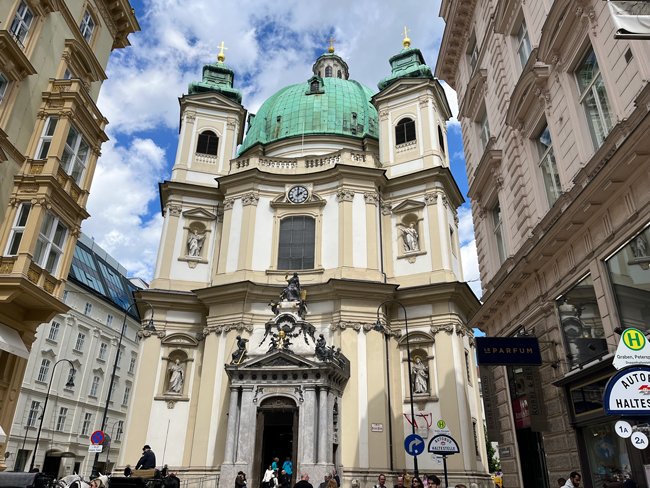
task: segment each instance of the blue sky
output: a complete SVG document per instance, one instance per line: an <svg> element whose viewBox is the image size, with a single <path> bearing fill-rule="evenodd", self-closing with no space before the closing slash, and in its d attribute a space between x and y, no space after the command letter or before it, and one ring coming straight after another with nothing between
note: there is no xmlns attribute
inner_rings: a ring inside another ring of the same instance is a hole
<svg viewBox="0 0 650 488"><path fill-rule="evenodd" d="M98 104L110 122L107 132L111 140L103 146L88 204L90 215L82 229L128 269L129 273L149 281L152 277L162 222L158 196L158 183L169 178L176 151L178 132L178 98L187 92L187 84L200 79L202 66L215 60L221 40L227 45L226 62L236 73L235 86L243 92L243 105L252 113L270 96L284 86L308 80L314 60L326 50L329 36L334 36L336 52L349 64L350 76L376 91L377 81L390 74L389 57L400 51L403 27L408 26L412 46L421 49L429 67L435 67L444 25L438 16L440 0L431 1L405 0L398 2L359 0L353 3L343 0L318 1L290 0L275 2L264 0L132 0L142 31L130 36L131 47L113 52L107 70L109 78L103 85ZM480 290L471 216L468 202L459 210L461 249L465 277L478 295ZM465 196L467 184L459 124L454 119L448 127L448 143L453 175ZM457 113L455 93L445 85L452 112ZM116 201L115 190L120 188L120 198Z"/></svg>

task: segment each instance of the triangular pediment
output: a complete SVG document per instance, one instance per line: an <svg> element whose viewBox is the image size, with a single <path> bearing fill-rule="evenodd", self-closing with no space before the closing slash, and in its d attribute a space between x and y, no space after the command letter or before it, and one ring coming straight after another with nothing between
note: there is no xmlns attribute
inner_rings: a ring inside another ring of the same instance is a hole
<svg viewBox="0 0 650 488"><path fill-rule="evenodd" d="M200 208L195 208L183 212L182 215L187 218L202 220L216 220L216 215L204 209Z"/></svg>
<svg viewBox="0 0 650 488"><path fill-rule="evenodd" d="M220 93L215 91L210 91L208 92L196 93L188 95L184 95L181 99L181 106L185 105L187 108L190 104L205 105L209 105L213 107L226 109L229 110L242 110L243 107L239 104Z"/></svg>
<svg viewBox="0 0 650 488"><path fill-rule="evenodd" d="M299 356L283 351L275 351L247 362L242 366L246 369L260 369L258 368L271 369L276 367L285 368L313 368L315 364Z"/></svg>
<svg viewBox="0 0 650 488"><path fill-rule="evenodd" d="M399 204L392 208L392 212L396 214L399 213L405 213L411 211L419 210L425 206L425 203L414 200L407 199Z"/></svg>
<svg viewBox="0 0 650 488"><path fill-rule="evenodd" d="M373 96L372 99L377 102L393 97L391 96L401 95L407 91L422 90L422 87L432 84L432 79L417 77L415 78L400 78L396 80L383 90Z"/></svg>

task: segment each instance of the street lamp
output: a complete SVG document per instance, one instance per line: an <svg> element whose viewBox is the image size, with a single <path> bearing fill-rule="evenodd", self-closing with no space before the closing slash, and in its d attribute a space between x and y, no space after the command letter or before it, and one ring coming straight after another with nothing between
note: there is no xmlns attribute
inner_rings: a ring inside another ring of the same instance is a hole
<svg viewBox="0 0 650 488"><path fill-rule="evenodd" d="M109 406L111 398L120 352L122 341L126 327L126 322L128 314L132 307L136 306L138 302L134 301L125 311L125 312L119 338L117 350L114 362L106 400L103 413L102 421L100 430L103 432L106 426ZM151 310L151 317L147 324L142 329L153 332L156 330L153 323L154 309L150 303L140 299L140 303L145 303ZM96 452L94 458L91 475L91 478L95 478L99 476L97 465L99 461L99 452Z"/></svg>
<svg viewBox="0 0 650 488"><path fill-rule="evenodd" d="M26 440L30 425L29 424L30 417L28 413L28 417L27 421L24 426L25 433L23 439L22 446L19 452L23 452L24 454L25 448ZM17 454L16 459L14 465L14 471L17 471L18 467L18 464L19 458ZM43 414L42 408L39 403L36 409L36 413L40 408L41 412L41 416L39 417L39 421L42 418ZM22 465L21 470L25 469Z"/></svg>
<svg viewBox="0 0 650 488"><path fill-rule="evenodd" d="M55 363L52 370L52 374L49 381L47 393L44 401L43 410L40 419L39 426L30 465L30 472L34 467L35 459L37 451L45 413L54 375L57 365L63 362L69 363L72 369L69 375L68 381L65 386L68 388L74 388L74 377L76 373L76 369L71 361L67 359L61 359Z"/></svg>
<svg viewBox="0 0 650 488"><path fill-rule="evenodd" d="M412 434L415 434L415 421L413 395L413 393L411 359L410 344L408 328L407 313L405 307L400 301L393 299L389 299L380 304L377 309L377 321L374 327L375 330L383 332L387 327L380 321L380 311L383 306L389 303L394 303L398 305L402 308L404 315L407 352L408 379L409 389L409 401L410 405ZM419 472L417 455L413 455L414 475L415 477L419 477Z"/></svg>

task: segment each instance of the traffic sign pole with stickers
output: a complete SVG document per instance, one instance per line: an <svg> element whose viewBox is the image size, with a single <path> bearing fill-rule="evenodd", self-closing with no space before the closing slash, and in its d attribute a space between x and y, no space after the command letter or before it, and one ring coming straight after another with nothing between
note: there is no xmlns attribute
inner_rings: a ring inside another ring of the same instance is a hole
<svg viewBox="0 0 650 488"><path fill-rule="evenodd" d="M448 434L436 434L430 441L428 445L428 452L433 454L442 456L443 460L443 466L445 482L445 486L448 486L448 478L446 458L449 455L455 454L460 452L457 442ZM440 421L439 420L438 427L444 429L445 425L444 421ZM442 426L439 424L442 422Z"/></svg>

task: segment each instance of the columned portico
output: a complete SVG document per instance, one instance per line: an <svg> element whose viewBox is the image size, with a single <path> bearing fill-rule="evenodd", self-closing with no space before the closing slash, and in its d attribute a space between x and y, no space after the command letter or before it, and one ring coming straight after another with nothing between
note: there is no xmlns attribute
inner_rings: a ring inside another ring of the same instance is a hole
<svg viewBox="0 0 650 488"><path fill-rule="evenodd" d="M319 480L334 469L333 450L333 440L337 437L334 432L333 409L334 402L341 399L349 374L348 360L318 362L306 359L290 351L278 350L250 361L225 366L230 382L230 408L228 422L228 437L219 485L223 487L233 486L237 471L242 470L248 472L250 486L259 486L264 466L273 460L264 458L264 425L257 424L265 417L257 414L272 410L274 401L277 408L286 410L294 408L298 411L294 430L298 433L293 440L295 444L291 453L279 452L273 455L293 457L294 473L308 473L312 480ZM232 454L236 451L235 460Z"/></svg>

